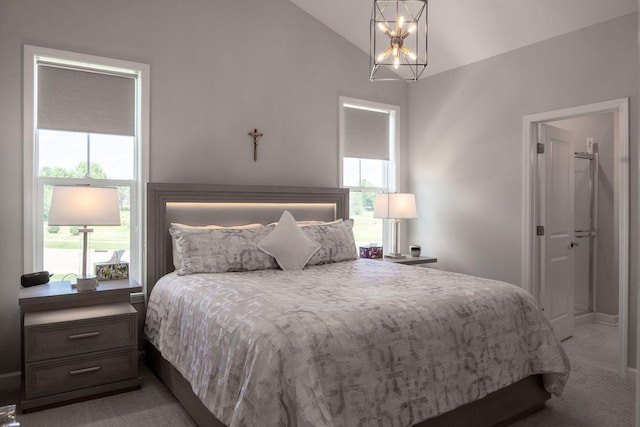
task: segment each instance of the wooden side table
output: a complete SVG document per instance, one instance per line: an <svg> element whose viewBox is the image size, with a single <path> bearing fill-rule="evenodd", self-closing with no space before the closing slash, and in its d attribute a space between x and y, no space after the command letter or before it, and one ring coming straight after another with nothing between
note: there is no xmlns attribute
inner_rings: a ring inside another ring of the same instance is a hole
<svg viewBox="0 0 640 427"><path fill-rule="evenodd" d="M408 265L415 265L433 263L437 263L437 258L429 257L413 257L410 255L405 255L405 258L375 258L376 260L401 264Z"/></svg>
<svg viewBox="0 0 640 427"><path fill-rule="evenodd" d="M131 293L140 292L142 287L133 280L101 281L95 291L79 292L71 287L70 282L57 282L21 289L19 299L21 310L22 360L22 373L21 410L27 412L41 407L64 403L101 394L118 392L140 387L142 380L138 373L138 314L129 302Z"/></svg>

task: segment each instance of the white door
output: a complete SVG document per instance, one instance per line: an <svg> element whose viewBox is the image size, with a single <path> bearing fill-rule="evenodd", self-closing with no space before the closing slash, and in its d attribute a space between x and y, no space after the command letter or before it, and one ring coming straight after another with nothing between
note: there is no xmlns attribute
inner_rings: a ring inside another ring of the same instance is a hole
<svg viewBox="0 0 640 427"><path fill-rule="evenodd" d="M540 236L540 281L541 301L558 339L562 340L572 336L574 324L574 257L573 253L574 239L574 147L571 133L549 125L541 124L539 128L540 141L544 142L544 154L538 154L540 182L539 180L541 210L538 216L544 228L544 236Z"/></svg>

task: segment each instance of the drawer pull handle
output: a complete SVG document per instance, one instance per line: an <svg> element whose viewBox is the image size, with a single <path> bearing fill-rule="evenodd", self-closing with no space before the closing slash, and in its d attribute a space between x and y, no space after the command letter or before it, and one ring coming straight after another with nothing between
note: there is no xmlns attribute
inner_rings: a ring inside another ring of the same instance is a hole
<svg viewBox="0 0 640 427"><path fill-rule="evenodd" d="M92 367L69 371L69 374L72 375L82 374L86 373L95 372L99 370L100 370L100 366L96 366Z"/></svg>
<svg viewBox="0 0 640 427"><path fill-rule="evenodd" d="M87 338L98 336L100 335L100 332L96 331L97 332L92 332L80 334L70 335L68 339L73 340Z"/></svg>

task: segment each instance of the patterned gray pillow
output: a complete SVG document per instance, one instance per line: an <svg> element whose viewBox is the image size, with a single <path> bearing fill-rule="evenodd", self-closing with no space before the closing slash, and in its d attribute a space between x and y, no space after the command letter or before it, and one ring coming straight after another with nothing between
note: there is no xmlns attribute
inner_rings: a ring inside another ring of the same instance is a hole
<svg viewBox="0 0 640 427"><path fill-rule="evenodd" d="M321 244L321 248L312 256L306 265L312 265L344 261L357 259L358 255L353 234L353 219L349 219L340 222L327 224L311 225L300 227L304 234L311 239Z"/></svg>
<svg viewBox="0 0 640 427"><path fill-rule="evenodd" d="M258 228L263 227L263 225L258 223L236 226L225 227L216 225L196 226L187 225L179 223L171 223L170 232L171 235L171 229L176 229L187 232L191 231L196 233L203 229L217 229L226 228L235 229ZM178 270L182 267L182 260L177 250L176 241L175 237L172 237L172 257L175 269Z"/></svg>
<svg viewBox="0 0 640 427"><path fill-rule="evenodd" d="M211 273L237 271L246 271L268 269L274 269L278 267L275 259L257 248L257 244L272 231L274 227L262 226L258 228L240 229L231 228L187 230L174 227L170 227L170 233L175 242L177 253L180 263L176 269L177 275L187 275L197 273Z"/></svg>

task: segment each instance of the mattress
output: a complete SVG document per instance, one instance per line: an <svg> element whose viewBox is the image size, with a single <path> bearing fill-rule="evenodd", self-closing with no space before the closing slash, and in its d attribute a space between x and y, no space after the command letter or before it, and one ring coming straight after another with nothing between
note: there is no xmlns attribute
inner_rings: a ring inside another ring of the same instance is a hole
<svg viewBox="0 0 640 427"><path fill-rule="evenodd" d="M162 277L154 287L148 303L145 331L147 338L190 383L195 394L220 421L229 426L409 426L478 399L533 374L542 374L546 390L559 396L569 376L569 361L537 303L525 290L506 283L443 271L364 259L309 267L301 271L270 270L179 276L174 273Z"/></svg>

